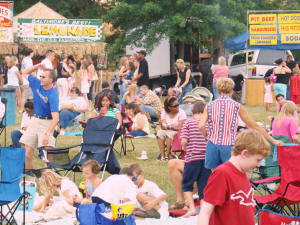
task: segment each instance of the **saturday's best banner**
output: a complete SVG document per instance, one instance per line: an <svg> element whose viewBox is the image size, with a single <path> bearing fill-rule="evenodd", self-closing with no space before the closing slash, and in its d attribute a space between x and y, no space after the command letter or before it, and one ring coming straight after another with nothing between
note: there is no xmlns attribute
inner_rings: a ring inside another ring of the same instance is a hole
<svg viewBox="0 0 300 225"><path fill-rule="evenodd" d="M300 43L300 13L291 13L277 14L271 13L273 14L250 14L248 19L249 25L249 45L277 45L280 37L282 44L295 44Z"/></svg>
<svg viewBox="0 0 300 225"><path fill-rule="evenodd" d="M13 27L12 29L13 23L13 2L0 2L0 42L13 42Z"/></svg>
<svg viewBox="0 0 300 225"><path fill-rule="evenodd" d="M26 19L18 18L18 38L20 42L48 42L67 43L90 42L102 42L102 20L92 20L60 19Z"/></svg>

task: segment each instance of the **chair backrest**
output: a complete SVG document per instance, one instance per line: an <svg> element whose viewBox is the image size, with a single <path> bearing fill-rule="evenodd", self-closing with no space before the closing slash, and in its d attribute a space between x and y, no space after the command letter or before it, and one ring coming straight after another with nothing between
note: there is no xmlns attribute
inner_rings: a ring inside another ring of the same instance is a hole
<svg viewBox="0 0 300 225"><path fill-rule="evenodd" d="M277 146L277 153L278 161L281 171L281 179L280 184L277 190L276 191L277 194L281 195L285 194L284 198L290 201L300 202L300 187L295 186L293 185L289 185L289 186L286 193L285 193L288 183L293 182L300 182L300 146Z"/></svg>
<svg viewBox="0 0 300 225"><path fill-rule="evenodd" d="M108 150L113 143L114 140L114 136L117 130L118 124L118 120L114 118L105 116L101 116L103 117L98 117L90 119L88 121L84 130L83 135L82 151L93 152L105 151Z"/></svg>
<svg viewBox="0 0 300 225"><path fill-rule="evenodd" d="M278 162L273 160L273 157L275 145L270 142L269 143L271 147L271 151L269 156L265 158L265 166L261 166L260 165L259 170L261 177L262 178L267 178L275 176L280 176L280 168ZM290 139L288 137L284 136L273 136L274 139L283 141L285 143L289 143L290 141Z"/></svg>
<svg viewBox="0 0 300 225"><path fill-rule="evenodd" d="M1 175L1 181L11 181L21 176L22 172L25 162L25 150L26 149L22 148L1 147L0 149L0 153ZM0 183L0 201L15 201L20 195L19 179L14 182L8 184L4 183Z"/></svg>
<svg viewBox="0 0 300 225"><path fill-rule="evenodd" d="M260 210L259 213L258 224L261 225L300 225L300 217L295 217L287 216L275 213L269 210Z"/></svg>

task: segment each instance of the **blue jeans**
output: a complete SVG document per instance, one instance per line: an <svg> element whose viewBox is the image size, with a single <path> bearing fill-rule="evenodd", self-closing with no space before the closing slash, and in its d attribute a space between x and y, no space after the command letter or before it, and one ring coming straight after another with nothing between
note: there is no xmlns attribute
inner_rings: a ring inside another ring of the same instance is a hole
<svg viewBox="0 0 300 225"><path fill-rule="evenodd" d="M120 99L122 99L124 95L126 90L124 88L122 84L120 84L118 85L120 92Z"/></svg>
<svg viewBox="0 0 300 225"><path fill-rule="evenodd" d="M59 113L59 122L62 128L66 129L69 125L70 127L70 122L77 116L80 114L78 112L74 112L70 110L61 110Z"/></svg>
<svg viewBox="0 0 300 225"><path fill-rule="evenodd" d="M219 97L219 96L216 86L216 82L214 82L213 85L213 93L214 99L220 98Z"/></svg>
<svg viewBox="0 0 300 225"><path fill-rule="evenodd" d="M144 136L149 135L147 133L142 130L135 130L130 132L129 131L129 135L136 137L137 136Z"/></svg>
<svg viewBox="0 0 300 225"><path fill-rule="evenodd" d="M11 136L13 147L16 148L21 148L21 144L19 142L23 134L22 134L20 130L14 130L11 132Z"/></svg>
<svg viewBox="0 0 300 225"><path fill-rule="evenodd" d="M91 85L89 89L89 93L87 95L88 100L93 100L93 92L94 80L93 82L92 80Z"/></svg>
<svg viewBox="0 0 300 225"><path fill-rule="evenodd" d="M190 84L186 85L183 89L182 87L182 93L180 98L179 99L179 104L182 104L183 103L182 100L185 95L189 92L191 92L193 88L192 84Z"/></svg>
<svg viewBox="0 0 300 225"><path fill-rule="evenodd" d="M290 100L290 87L291 86L287 85L286 99L286 100Z"/></svg>
<svg viewBox="0 0 300 225"><path fill-rule="evenodd" d="M230 159L231 155L232 145L220 145L214 144L208 140L207 147L205 158L205 168L209 169L213 169L217 167Z"/></svg>
<svg viewBox="0 0 300 225"><path fill-rule="evenodd" d="M148 105L140 105L141 109L146 113L149 113L151 118L157 118L157 116L152 106Z"/></svg>

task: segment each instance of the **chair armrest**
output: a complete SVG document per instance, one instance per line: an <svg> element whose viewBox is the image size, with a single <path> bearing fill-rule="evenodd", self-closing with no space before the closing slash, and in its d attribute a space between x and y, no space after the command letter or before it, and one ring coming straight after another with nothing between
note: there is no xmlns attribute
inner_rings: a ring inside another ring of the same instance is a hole
<svg viewBox="0 0 300 225"><path fill-rule="evenodd" d="M47 148L45 148L41 147L37 149L40 151L61 151L71 149L77 147L82 146L82 144L76 144L78 145L68 146L70 147L56 148L49 148L51 149Z"/></svg>
<svg viewBox="0 0 300 225"><path fill-rule="evenodd" d="M299 188L300 186L300 181L291 181L293 182L289 182L286 187L284 192L283 196L285 196L290 185L291 185L295 186Z"/></svg>
<svg viewBox="0 0 300 225"><path fill-rule="evenodd" d="M274 176L276 177L272 177L258 180L250 180L251 183L258 184L269 183L280 180L281 178L278 176Z"/></svg>
<svg viewBox="0 0 300 225"><path fill-rule="evenodd" d="M12 180L6 181L5 180L1 180L0 183L9 184L13 183L17 181L26 176L28 176L26 174L22 174L22 175Z"/></svg>

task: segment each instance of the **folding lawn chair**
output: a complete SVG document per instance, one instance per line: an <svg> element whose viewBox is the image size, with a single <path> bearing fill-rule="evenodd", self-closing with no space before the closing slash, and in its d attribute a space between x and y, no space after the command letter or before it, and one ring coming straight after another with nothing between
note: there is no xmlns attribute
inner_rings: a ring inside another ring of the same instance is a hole
<svg viewBox="0 0 300 225"><path fill-rule="evenodd" d="M40 157L46 161L50 167L54 168L57 172L66 171L65 174L66 175L71 172L80 172L81 165L88 160L96 160L102 167L102 180L104 175L105 170L112 174L118 174L120 170L120 166L118 161L115 155L113 150L113 146L118 125L118 120L114 118L110 117L103 116L94 118L88 120L85 128L83 132L83 143L81 144L63 148L48 149L42 148L39 149ZM70 149L81 147L77 155L72 159L70 159ZM51 155L54 159L50 161L48 156Z"/></svg>
<svg viewBox="0 0 300 225"><path fill-rule="evenodd" d="M260 210L259 213L258 221L258 225L299 225L300 223L300 217L297 217L282 215L269 210Z"/></svg>
<svg viewBox="0 0 300 225"><path fill-rule="evenodd" d="M265 209L267 208L279 213L287 215L299 215L300 189L300 166L299 168L300 160L300 146L296 145L292 146L277 146L277 156L279 165L281 170L280 183L278 187L274 193L268 195L260 196L254 196L257 203L257 207L261 209ZM269 181L272 178L268 178L263 180Z"/></svg>
<svg viewBox="0 0 300 225"><path fill-rule="evenodd" d="M262 195L270 194L274 192L275 185L279 183L280 177L280 168L278 162L273 160L274 149L275 147L273 143L269 142L269 143L271 147L270 155L269 156L265 158L264 163L258 168L252 172L250 180L251 184L255 191L256 191ZM280 140L285 143L289 143L290 141L289 137L283 136L273 136L274 139L279 140ZM273 186L274 188L272 189L269 187Z"/></svg>
<svg viewBox="0 0 300 225"><path fill-rule="evenodd" d="M7 109L7 99L5 98L1 98L1 102L5 105L5 112L3 117L1 121L0 119L0 136L4 131L4 146L6 146L6 136L7 138L6 129L6 121L7 117L6 113ZM0 145L1 147L1 143Z"/></svg>
<svg viewBox="0 0 300 225"><path fill-rule="evenodd" d="M14 215L16 211L22 200L24 201L23 203L25 204L25 198L27 197L27 193L25 191L25 185L22 193L20 192L20 188L19 183L21 178L24 178L23 182L25 183L25 175L21 174L25 163L25 149L21 148L1 147L0 150L0 163L1 169L0 192L0 224L17 224ZM23 224L25 224L25 207L23 207Z"/></svg>

